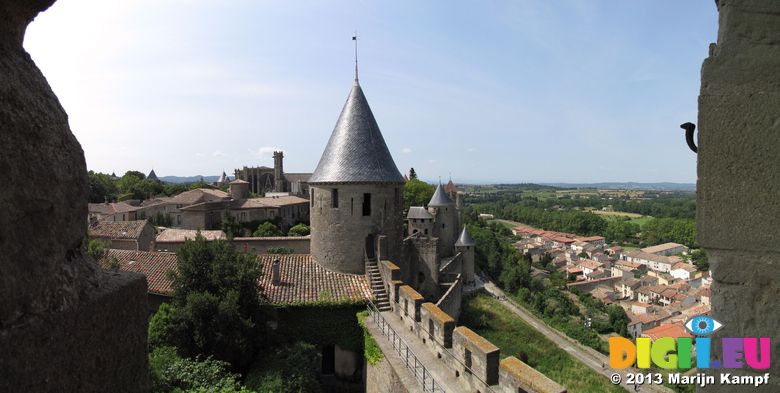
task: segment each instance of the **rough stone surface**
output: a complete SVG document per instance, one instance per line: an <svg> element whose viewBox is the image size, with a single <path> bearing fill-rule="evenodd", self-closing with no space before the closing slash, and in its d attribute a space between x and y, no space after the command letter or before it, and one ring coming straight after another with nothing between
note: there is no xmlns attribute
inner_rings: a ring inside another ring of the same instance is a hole
<svg viewBox="0 0 780 393"><path fill-rule="evenodd" d="M146 284L143 275L106 275L99 270L96 263L83 252L83 240L87 232L88 181L84 156L81 147L69 129L67 116L46 80L22 46L26 26L37 14L50 6L54 0L0 0L0 182L5 185L0 191L0 340L0 391L119 391L138 392L147 390L145 319L146 315Z"/></svg>
<svg viewBox="0 0 780 393"><path fill-rule="evenodd" d="M780 2L772 0L719 0L719 42L710 46L710 55L703 63L698 123L699 133L697 212L698 241L708 251L714 281L712 285L712 316L725 325L716 334L713 341L713 354L721 353L719 337L771 337L773 341L771 353L775 356L780 350L776 337L780 337L780 270L780 149L780 15ZM773 361L771 370L738 370L732 374L772 374L769 384L757 388L750 386L738 387L719 384L698 389L703 392L757 391L780 392L780 382L775 377L780 371L780 363ZM709 371L718 377L719 371Z"/></svg>
<svg viewBox="0 0 780 393"><path fill-rule="evenodd" d="M146 322L148 314L145 281L142 275L131 273L118 273L101 278L99 289L91 292L80 302L77 312L70 310L51 312L31 323L0 331L0 347L4 349L0 361L0 392L148 392L147 379L148 371L146 361Z"/></svg>
<svg viewBox="0 0 780 393"><path fill-rule="evenodd" d="M96 287L96 265L83 257L80 250L86 231L88 184L84 155L79 144L69 129L67 116L39 70L22 47L23 30L36 14L51 5L54 1L1 1L0 7L0 182L6 186L0 192L0 251L0 313L0 328L16 325L31 317L73 306L88 291Z"/></svg>
<svg viewBox="0 0 780 393"><path fill-rule="evenodd" d="M311 185L313 204L310 210L311 232L311 251L321 265L328 269L344 273L365 274L365 255L368 235L373 235L375 248L380 235L385 236L382 240L381 258L396 261L400 260L403 231L403 188L399 185L366 184L358 185ZM371 214L364 217L362 207L365 192L371 194ZM332 197L334 188L338 190L338 207L333 207Z"/></svg>

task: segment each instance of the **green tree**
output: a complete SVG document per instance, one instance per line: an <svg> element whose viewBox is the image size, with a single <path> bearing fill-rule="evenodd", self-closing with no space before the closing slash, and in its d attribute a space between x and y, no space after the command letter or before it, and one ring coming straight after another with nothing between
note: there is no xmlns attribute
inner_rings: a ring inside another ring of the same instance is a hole
<svg viewBox="0 0 780 393"><path fill-rule="evenodd" d="M227 236L228 240L232 240L234 237L242 235L243 230L241 226L237 221L234 216L230 214L228 210L226 210L223 215L221 223L221 229Z"/></svg>
<svg viewBox="0 0 780 393"><path fill-rule="evenodd" d="M89 203L98 203L115 200L118 192L117 186L111 176L107 174L97 173L93 171L89 171L88 174L90 191L89 196Z"/></svg>
<svg viewBox="0 0 780 393"><path fill-rule="evenodd" d="M696 266L698 271L709 271L709 266L708 257L706 253L702 248L697 250L693 250L690 254L690 259L692 263Z"/></svg>
<svg viewBox="0 0 780 393"><path fill-rule="evenodd" d="M628 317L623 308L615 304L608 305L606 308L609 318L609 324L616 333L620 335L625 337L628 335L627 326L630 321Z"/></svg>
<svg viewBox="0 0 780 393"><path fill-rule="evenodd" d="M239 253L229 241L223 240L207 241L198 233L194 241L187 241L177 252L178 263L177 270L173 274L173 303L168 307L161 307L152 319L149 328L149 340L152 345L174 345L182 355L190 357L200 355L212 356L216 359L226 361L241 369L249 364L261 343L264 324L260 312L260 297L257 285L260 275L260 265L255 255L250 253Z"/></svg>
<svg viewBox="0 0 780 393"><path fill-rule="evenodd" d="M253 364L245 380L246 386L259 392L292 393L313 393L320 392L317 371L320 367L321 361L320 351L313 345L303 342L297 342L293 344L273 349L260 360Z"/></svg>
<svg viewBox="0 0 780 393"><path fill-rule="evenodd" d="M415 180L417 179L417 175L415 169L412 167L409 172L409 180Z"/></svg>
<svg viewBox="0 0 780 393"><path fill-rule="evenodd" d="M191 184L190 183L189 189L192 190L200 188L211 188L211 186L209 183L205 182L203 178L201 177L198 181Z"/></svg>
<svg viewBox="0 0 780 393"><path fill-rule="evenodd" d="M190 189L188 185L181 183L167 183L163 185L163 193L167 196L172 196L181 193Z"/></svg>
<svg viewBox="0 0 780 393"><path fill-rule="evenodd" d="M288 236L306 236L310 234L310 228L307 224L299 223L291 228L288 232Z"/></svg>
<svg viewBox="0 0 780 393"><path fill-rule="evenodd" d="M98 261L104 257L108 252L111 247L111 243L110 240L102 239L91 239L87 242L87 246L86 248L87 254L91 256L94 260Z"/></svg>
<svg viewBox="0 0 780 393"><path fill-rule="evenodd" d="M258 226L258 228L253 232L253 236L258 237L269 237L284 236L280 229L270 221L266 221Z"/></svg>
<svg viewBox="0 0 780 393"><path fill-rule="evenodd" d="M183 391L190 392L219 392L223 393L234 392L241 392L247 393L252 392L240 384L241 375L229 372L230 364L208 357L204 359L191 359L179 357L175 348L166 346L154 349L149 355L149 362L152 385L152 391L156 393L179 392Z"/></svg>
<svg viewBox="0 0 780 393"><path fill-rule="evenodd" d="M419 180L415 177L404 184L404 209L408 210L410 206L426 206L432 197L435 190L434 186Z"/></svg>

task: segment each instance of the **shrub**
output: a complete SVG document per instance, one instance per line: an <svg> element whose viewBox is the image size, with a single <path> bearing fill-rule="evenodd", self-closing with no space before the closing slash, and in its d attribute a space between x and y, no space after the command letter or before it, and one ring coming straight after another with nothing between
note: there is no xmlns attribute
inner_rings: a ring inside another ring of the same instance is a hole
<svg viewBox="0 0 780 393"><path fill-rule="evenodd" d="M310 228L307 224L299 223L291 228L288 232L288 236L294 237L301 236L306 236L310 234Z"/></svg>
<svg viewBox="0 0 780 393"><path fill-rule="evenodd" d="M247 388L252 389L260 393L313 393L320 392L320 387L317 376L321 360L321 356L316 346L303 342L297 342L291 345L274 348L268 351L253 364L244 381Z"/></svg>

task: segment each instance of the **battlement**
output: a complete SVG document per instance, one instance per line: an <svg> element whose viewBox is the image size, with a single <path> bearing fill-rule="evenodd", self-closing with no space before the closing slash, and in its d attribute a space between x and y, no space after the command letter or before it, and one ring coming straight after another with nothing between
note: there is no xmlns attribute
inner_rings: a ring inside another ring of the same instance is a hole
<svg viewBox="0 0 780 393"><path fill-rule="evenodd" d="M404 341L406 356L413 356L415 362L431 359L422 364L432 386L437 386L440 391L493 393L514 392L520 391L562 393L566 389L515 357L500 358L500 348L464 325L456 327L456 320L440 307L426 299L412 287L395 278L386 284L390 289L391 311L382 312L370 307L372 318L379 327L382 335L374 333L376 340L392 340L392 347L400 352L400 342ZM396 357L387 357L393 370L404 369L409 363ZM383 279L394 277L394 264L388 262L384 265L388 273ZM420 370L408 368L409 372L417 376ZM382 392L387 387L377 386L376 390ZM369 366L369 373L373 372Z"/></svg>

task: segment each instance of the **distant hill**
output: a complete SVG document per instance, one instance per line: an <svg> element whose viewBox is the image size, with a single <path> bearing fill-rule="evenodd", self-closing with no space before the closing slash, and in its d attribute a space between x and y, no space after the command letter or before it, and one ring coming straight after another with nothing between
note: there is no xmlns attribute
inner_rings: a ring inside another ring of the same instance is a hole
<svg viewBox="0 0 780 393"><path fill-rule="evenodd" d="M669 182L651 183L625 182L605 182L603 183L541 183L545 185L566 188L587 188L610 189L637 190L652 190L675 191L687 191L696 192L696 184L692 183L673 183Z"/></svg>
<svg viewBox="0 0 780 393"><path fill-rule="evenodd" d="M165 176L159 177L160 181L171 183L194 183L198 181L202 178L205 182L210 183L216 182L219 178L219 176L202 176L198 175L196 176L188 176L184 177L178 176Z"/></svg>

